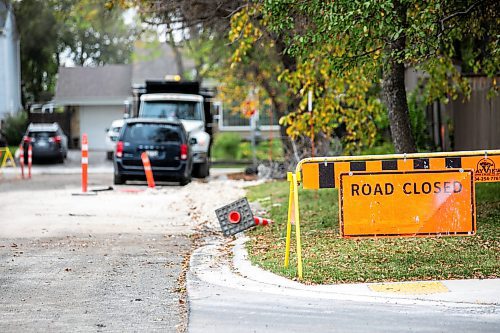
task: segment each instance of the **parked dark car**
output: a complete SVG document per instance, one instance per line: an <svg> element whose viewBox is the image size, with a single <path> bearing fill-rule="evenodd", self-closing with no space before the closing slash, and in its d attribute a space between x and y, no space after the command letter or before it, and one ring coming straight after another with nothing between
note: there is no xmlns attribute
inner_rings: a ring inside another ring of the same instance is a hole
<svg viewBox="0 0 500 333"><path fill-rule="evenodd" d="M32 146L32 157L33 161L50 160L55 160L60 163L63 163L65 158L67 157L68 147L67 137L60 127L58 123L31 123L28 127L22 141L25 154L25 160L27 164L28 152L28 147L30 143Z"/></svg>
<svg viewBox="0 0 500 333"><path fill-rule="evenodd" d="M114 156L114 184L123 184L128 180L138 179L145 180L145 174L141 156L142 152L147 152L150 160L153 174L155 180L177 181L184 185L188 184L191 180L192 164L192 154L188 140L188 136L181 122L174 120L136 118L126 120L120 132Z"/></svg>

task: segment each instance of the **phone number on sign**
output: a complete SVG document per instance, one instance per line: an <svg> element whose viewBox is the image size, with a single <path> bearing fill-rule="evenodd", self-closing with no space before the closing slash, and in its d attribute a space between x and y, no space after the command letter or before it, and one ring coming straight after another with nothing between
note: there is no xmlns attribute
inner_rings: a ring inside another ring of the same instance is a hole
<svg viewBox="0 0 500 333"><path fill-rule="evenodd" d="M496 176L496 175L494 176L477 176L475 177L475 181L500 181L500 175Z"/></svg>

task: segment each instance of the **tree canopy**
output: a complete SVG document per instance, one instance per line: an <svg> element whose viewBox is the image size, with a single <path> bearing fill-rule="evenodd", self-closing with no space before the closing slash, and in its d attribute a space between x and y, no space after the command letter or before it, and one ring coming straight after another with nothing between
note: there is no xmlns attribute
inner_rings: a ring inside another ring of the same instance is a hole
<svg viewBox="0 0 500 333"><path fill-rule="evenodd" d="M123 11L110 11L106 9L104 0L65 0L61 1L49 0L24 0L13 3L21 44L21 65L24 102L36 102L49 98L55 87L55 81L58 67L66 63L79 65L90 66L118 63L127 63L130 58L136 33L133 28L126 26L123 19Z"/></svg>
<svg viewBox="0 0 500 333"><path fill-rule="evenodd" d="M110 0L107 5L136 5L147 20L167 24L170 28L184 31L183 37L191 42L196 37L208 38L208 45L212 45L214 40L225 41L226 48L215 52L220 60L211 64L220 71L213 71L224 84L225 94L233 92L241 98L242 84L260 85L264 100L269 100L281 118L281 133L295 138L307 136L318 138L327 137L340 130L348 152L372 145L388 121L396 152L410 152L416 151L408 109L405 69L410 65L426 71L417 99L431 102L437 99L446 102L470 91L467 80L462 76L463 72L483 73L493 78L499 72L498 22L498 2L491 0L439 0L433 1L403 0L329 1L315 0L293 1L288 0L222 1L132 1ZM306 111L307 92L313 91L316 106L312 115ZM213 58L208 49L199 59ZM493 93L498 93L495 80Z"/></svg>
<svg viewBox="0 0 500 333"><path fill-rule="evenodd" d="M455 65L458 59L462 66L475 72L480 72L492 77L499 72L499 3L493 0L466 0L462 1L444 0L429 1L409 0L377 0L355 1L343 0L333 1L307 0L298 2L287 0L263 1L263 11L269 22L269 27L285 39L287 52L304 57L309 53L324 49L326 45L337 45L340 52L331 52L324 55L330 59L332 70L339 75L345 75L351 68L362 67L375 75L381 72L384 99L388 112L394 144L398 152L415 152L415 145L411 134L404 80L404 67L408 65L419 66L430 75L427 92L429 98L456 98L459 91L467 93L468 88Z"/></svg>

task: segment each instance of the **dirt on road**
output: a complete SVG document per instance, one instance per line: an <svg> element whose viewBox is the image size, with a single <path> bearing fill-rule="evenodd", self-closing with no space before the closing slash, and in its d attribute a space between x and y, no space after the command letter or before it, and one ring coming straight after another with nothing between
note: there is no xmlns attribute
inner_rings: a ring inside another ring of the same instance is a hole
<svg viewBox="0 0 500 333"><path fill-rule="evenodd" d="M0 268L0 332L69 331L158 331L175 332L186 326L186 315L181 292L183 287L177 281L182 279L182 261L191 250L190 236L196 228L219 230L214 210L244 195L243 187L249 182L229 180L225 177L213 177L206 181L195 181L184 187L170 184L151 190L140 184L120 186L90 196L74 195L80 192L80 175L39 175L28 181L15 178L0 178ZM91 176L89 188L104 189L111 185L111 174Z"/></svg>

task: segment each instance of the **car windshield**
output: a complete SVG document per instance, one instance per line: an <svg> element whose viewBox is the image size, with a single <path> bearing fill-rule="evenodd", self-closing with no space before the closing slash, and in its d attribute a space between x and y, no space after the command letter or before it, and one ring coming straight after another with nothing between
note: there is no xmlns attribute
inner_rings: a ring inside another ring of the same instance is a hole
<svg viewBox="0 0 500 333"><path fill-rule="evenodd" d="M175 118L185 120L203 120L202 115L201 102L191 101L144 101L141 107L140 116L144 117L165 118Z"/></svg>
<svg viewBox="0 0 500 333"><path fill-rule="evenodd" d="M153 124L138 123L134 124L129 124L124 134L123 141L140 142L153 142L157 143L172 142L177 142L181 141L181 139L179 127L166 124Z"/></svg>

